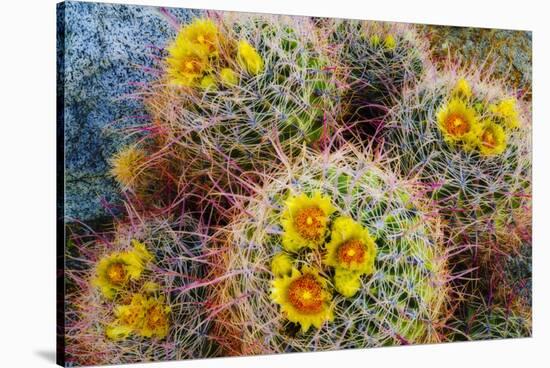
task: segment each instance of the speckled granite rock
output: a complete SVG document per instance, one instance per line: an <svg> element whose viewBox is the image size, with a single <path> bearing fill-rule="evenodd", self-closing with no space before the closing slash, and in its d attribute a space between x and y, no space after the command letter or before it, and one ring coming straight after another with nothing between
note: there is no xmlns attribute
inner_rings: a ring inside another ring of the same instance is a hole
<svg viewBox="0 0 550 368"><path fill-rule="evenodd" d="M150 77L140 66L151 66L152 60L148 55L151 45L163 47L174 34L174 30L158 8L112 4L84 3L70 1L58 6L58 28L63 34L58 39L58 57L64 82L57 90L64 95L63 102L58 108L59 116L64 119L65 157L65 217L87 220L109 215L102 203L117 203L118 196L115 184L108 174L107 160L122 142L120 138L105 129L114 122L129 124L140 122L135 116L143 116L144 112L140 104L122 97L134 90L133 83L146 81ZM198 12L181 9L170 9L170 13L183 22Z"/></svg>
<svg viewBox="0 0 550 368"><path fill-rule="evenodd" d="M494 65L493 72L495 76L509 81L510 85L518 89L527 99L531 99L532 69L532 34L528 31L522 31L460 27L455 27L424 25L418 25L419 30L429 39L433 56L436 62L444 63L450 53L451 58L475 65Z"/></svg>

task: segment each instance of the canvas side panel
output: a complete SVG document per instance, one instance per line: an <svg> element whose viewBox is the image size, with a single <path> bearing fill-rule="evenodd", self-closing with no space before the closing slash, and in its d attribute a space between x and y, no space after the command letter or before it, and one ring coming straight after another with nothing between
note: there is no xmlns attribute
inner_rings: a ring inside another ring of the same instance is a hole
<svg viewBox="0 0 550 368"><path fill-rule="evenodd" d="M65 235L65 185L64 134L64 99L65 93L64 89L65 79L64 75L65 65L65 3L59 3L56 7L56 44L57 50L56 57L57 61L56 96L56 133L57 137L56 148L56 240L57 247L56 254L56 296L57 300L56 315L57 324L56 339L56 363L61 366L65 366L65 295L64 270L65 266L64 257Z"/></svg>

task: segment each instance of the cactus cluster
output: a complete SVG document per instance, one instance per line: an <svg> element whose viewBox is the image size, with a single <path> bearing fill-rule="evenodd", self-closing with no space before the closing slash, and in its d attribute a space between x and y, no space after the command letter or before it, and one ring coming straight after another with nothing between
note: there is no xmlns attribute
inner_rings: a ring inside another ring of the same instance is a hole
<svg viewBox="0 0 550 368"><path fill-rule="evenodd" d="M66 340L68 360L79 365L340 349L526 336L531 334L531 126L529 106L504 81L478 75L480 69L451 66L436 71L429 57L426 42L411 24L208 12L183 25L163 9L174 29L173 37L156 50L156 78L142 85L137 93L149 114L144 125L125 129L129 144L111 158L111 174L125 196L124 209L105 232L85 228L72 236L66 250L67 307Z"/></svg>
<svg viewBox="0 0 550 368"><path fill-rule="evenodd" d="M193 227L194 220L184 218L175 223L167 219L155 218L142 223L137 219L128 223L116 223L113 230L99 233L84 229L72 237L66 262L67 292L66 298L67 312L66 333L67 361L75 365L120 364L132 362L197 358L213 355L216 348L210 344L206 334L210 323L205 309L206 289L202 284L206 277L205 261L207 256Z"/></svg>
<svg viewBox="0 0 550 368"><path fill-rule="evenodd" d="M376 162L353 148L344 148L329 155L319 156L305 150L296 163L284 169L254 197L244 211L222 230L221 239L228 239L220 246L225 252L223 270L235 274L212 291L218 298L218 303L228 309L217 322L223 335L232 335L226 349L239 349L231 353L250 354L352 348L441 341L440 328L445 324L448 292L448 274L445 253L442 248L439 219L422 199L415 186L382 169L387 164L384 160ZM318 292L322 286L326 311L317 310L321 318L311 324L312 313L303 312L300 320L300 311L307 307L308 296L290 296L284 301L280 294L284 292L283 285L312 274L323 282L317 282ZM346 253L357 244L364 246L364 254ZM292 241L297 237L315 239L309 243Z"/></svg>

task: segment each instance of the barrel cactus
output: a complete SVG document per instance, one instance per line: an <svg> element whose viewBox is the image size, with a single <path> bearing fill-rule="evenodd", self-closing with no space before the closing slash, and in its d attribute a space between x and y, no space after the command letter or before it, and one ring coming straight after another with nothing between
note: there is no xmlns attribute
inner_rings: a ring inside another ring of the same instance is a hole
<svg viewBox="0 0 550 368"><path fill-rule="evenodd" d="M216 202L222 194L245 193L251 183L263 180L262 173L269 169L277 159L279 149L286 153L291 152L296 143L315 143L323 133L323 124L333 108L330 96L332 92L331 74L324 71L328 59L321 53L313 26L308 18L276 16L247 15L226 13L217 17L201 18L182 26L174 40L167 45L161 76L143 91L144 101L152 119L150 132L156 137L161 137L157 153L176 165L177 170L174 174L174 182L182 192L199 194L188 198L212 198Z"/></svg>
<svg viewBox="0 0 550 368"><path fill-rule="evenodd" d="M415 184L398 179L395 175L382 170L387 163L375 161L356 148L345 146L332 154L316 155L306 149L295 163L282 168L249 203L247 207L224 228L218 238L224 240L218 278L223 280L212 291L223 313L219 313L215 330L228 354L251 354L356 348L441 341L440 329L445 323L449 289L446 255L442 249L438 219L419 195Z"/></svg>
<svg viewBox="0 0 550 368"><path fill-rule="evenodd" d="M528 107L499 81L483 79L474 73L448 70L440 75L426 80L416 88L407 93L391 113L390 122L384 132L388 150L400 159L395 161L401 173L420 178L425 184L428 193L439 203L438 207L444 218L447 247L462 249L452 260L454 272L466 276L455 280L455 284L467 297L457 301L457 310L454 317L463 336L470 337L472 323L497 324L501 327L491 330L490 335L509 325L505 322L510 301L496 296L507 294L506 272L502 271L502 258L514 259L523 245L531 243L530 219L531 203L531 125ZM505 338L508 333L504 332L500 335Z"/></svg>
<svg viewBox="0 0 550 368"><path fill-rule="evenodd" d="M116 364L204 357L216 355L216 350L207 337L210 326L205 307L205 288L201 282L205 276L204 257L199 239L193 234L193 221L184 217L176 224L166 219L156 218L142 222L137 219L128 223L118 223L113 231L101 233L82 231L80 235L73 236L67 248L66 263L67 282L65 334L66 344L66 360L74 365Z"/></svg>
<svg viewBox="0 0 550 368"><path fill-rule="evenodd" d="M388 112L397 102L405 88L418 82L424 74L432 70L426 43L416 32L413 25L354 20L328 20L324 26L330 45L330 53L338 75L346 87L340 89L342 96L341 120L348 126L353 125L361 132L374 132Z"/></svg>
<svg viewBox="0 0 550 368"><path fill-rule="evenodd" d="M392 112L387 127L384 131L388 150L399 159L395 161L403 174L418 177L424 181L435 199L440 201L442 212L446 215L453 242L479 244L498 233L495 228L511 220L512 214L530 207L531 187L531 125L528 107L498 81L483 80L473 73L462 73L450 70L436 77L426 79L421 85L407 93Z"/></svg>

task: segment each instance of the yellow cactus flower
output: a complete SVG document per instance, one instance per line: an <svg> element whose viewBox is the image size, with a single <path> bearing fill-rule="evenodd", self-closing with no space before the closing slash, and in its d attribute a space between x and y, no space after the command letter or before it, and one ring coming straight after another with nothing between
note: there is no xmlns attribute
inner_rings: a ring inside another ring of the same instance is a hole
<svg viewBox="0 0 550 368"><path fill-rule="evenodd" d="M155 337L161 339L167 335L169 326L169 318L168 318L171 308L165 305L163 297L157 298L150 297L147 301L145 314L142 328L138 332L139 335L145 337Z"/></svg>
<svg viewBox="0 0 550 368"><path fill-rule="evenodd" d="M127 326L122 326L115 324L113 324L106 327L105 332L106 336L110 339L115 341L124 339L128 337L133 331L133 329Z"/></svg>
<svg viewBox="0 0 550 368"><path fill-rule="evenodd" d="M146 310L145 306L147 298L140 294L133 294L130 304L124 305L119 305L115 307L114 312L116 319L111 325L106 328L106 335L113 340L119 340L127 337L142 326Z"/></svg>
<svg viewBox="0 0 550 368"><path fill-rule="evenodd" d="M170 307L166 306L164 302L164 297L157 298L153 297L148 298L141 294L134 294L129 304L115 306L114 313L116 318L114 322L106 328L106 336L113 340L118 340L126 338L131 334L136 334L140 336L149 338L154 337L161 339L167 335L168 331L168 315L170 311Z"/></svg>
<svg viewBox="0 0 550 368"><path fill-rule="evenodd" d="M217 26L212 20L196 18L193 22L183 27L178 34L175 41L180 44L188 44L197 45L204 49L208 57L219 55L219 31Z"/></svg>
<svg viewBox="0 0 550 368"><path fill-rule="evenodd" d="M133 248L133 253L137 255L141 259L147 262L152 261L154 258L152 254L148 251L144 243L141 242L135 239L131 239L131 244Z"/></svg>
<svg viewBox="0 0 550 368"><path fill-rule="evenodd" d="M304 247L315 249L324 242L329 217L335 210L331 203L330 197L324 196L317 190L311 197L303 193L298 196L290 196L285 202L286 208L281 217L281 222L284 232L282 236L282 245L288 251L295 252Z"/></svg>
<svg viewBox="0 0 550 368"><path fill-rule="evenodd" d="M352 297L360 290L361 286L360 274L356 272L350 271L343 269L338 268L335 270L334 281L334 285L336 290L342 295L348 298Z"/></svg>
<svg viewBox="0 0 550 368"><path fill-rule="evenodd" d="M438 125L443 134L445 141L452 144L454 143L461 142L467 145L474 141L479 130L479 122L475 110L467 105L462 99L455 98L450 100L447 104L441 107L437 113L437 117Z"/></svg>
<svg viewBox="0 0 550 368"><path fill-rule="evenodd" d="M512 98L508 98L501 101L497 104L490 104L489 109L494 116L496 118L503 121L506 127L510 129L515 129L520 127L519 113L517 109L516 103L516 99Z"/></svg>
<svg viewBox="0 0 550 368"><path fill-rule="evenodd" d="M307 332L312 325L319 329L325 321L332 321L334 317L333 312L333 307L330 302L332 297L327 289L326 280L319 276L317 271L308 267L304 267L301 272L293 267L291 276L285 276L275 279L272 284L273 285L271 297L274 302L280 305L282 314L290 321L301 325L302 332Z"/></svg>
<svg viewBox="0 0 550 368"><path fill-rule="evenodd" d="M141 287L142 292L150 294L153 293L157 292L160 290L160 286L158 283L150 281L148 281L143 284L142 289Z"/></svg>
<svg viewBox="0 0 550 368"><path fill-rule="evenodd" d="M201 88L206 89L204 90L215 89L216 85L216 81L214 77L211 75L207 75L203 77L200 83Z"/></svg>
<svg viewBox="0 0 550 368"><path fill-rule="evenodd" d="M112 253L102 258L98 263L96 269L96 275L92 281L94 286L98 287L105 297L111 299L131 280L138 280L145 268L146 263L152 260L153 256L149 253L143 244L133 239L132 243L135 249L128 251Z"/></svg>
<svg viewBox="0 0 550 368"><path fill-rule="evenodd" d="M359 274L369 274L373 272L374 268L374 262L377 251L375 240L370 236L369 231L360 224L348 217L339 217L334 221L331 232L331 240L326 246L327 252L324 258L325 264L336 268L355 272Z"/></svg>
<svg viewBox="0 0 550 368"><path fill-rule="evenodd" d="M380 37L377 35L375 34L370 37L370 42L371 46L376 47L378 47L380 45L381 41Z"/></svg>
<svg viewBox="0 0 550 368"><path fill-rule="evenodd" d="M115 308L114 312L116 317L121 325L128 327L134 330L141 328L146 311L147 298L141 294L133 294L131 302L127 305L120 305Z"/></svg>
<svg viewBox="0 0 550 368"><path fill-rule="evenodd" d="M146 183L147 179L143 171L143 166L146 161L146 152L135 145L131 145L121 150L112 157L109 161L111 167L110 172L122 189L130 189L134 190L142 186Z"/></svg>
<svg viewBox="0 0 550 368"><path fill-rule="evenodd" d="M497 155L502 153L505 149L507 144L507 137L505 132L503 128L499 125L489 120L484 122L483 121L478 138L478 147L481 154L487 156Z"/></svg>
<svg viewBox="0 0 550 368"><path fill-rule="evenodd" d="M467 80L463 78L460 78L456 83L453 89L452 94L454 96L460 98L468 99L472 97L472 92L471 87Z"/></svg>
<svg viewBox="0 0 550 368"><path fill-rule="evenodd" d="M385 39L384 40L384 47L388 50L394 50L396 46L396 42L395 38L391 35L387 35Z"/></svg>
<svg viewBox="0 0 550 368"><path fill-rule="evenodd" d="M292 270L293 264L292 258L288 254L281 252L274 256L271 262L271 269L274 275L279 277L281 276L290 274Z"/></svg>
<svg viewBox="0 0 550 368"><path fill-rule="evenodd" d="M220 72L220 78L223 84L229 86L237 85L239 81L238 76L236 72L230 68L222 68Z"/></svg>
<svg viewBox="0 0 550 368"><path fill-rule="evenodd" d="M167 74L171 84L189 87L193 87L198 85L204 74L210 67L208 56L208 52L206 48L200 45L192 44L180 38L177 38L168 48L168 57L166 58L167 68Z"/></svg>
<svg viewBox="0 0 550 368"><path fill-rule="evenodd" d="M253 46L249 44L246 40L241 40L238 45L237 56L237 61L242 68L252 75L257 75L262 71L264 67L264 63L261 57Z"/></svg>

